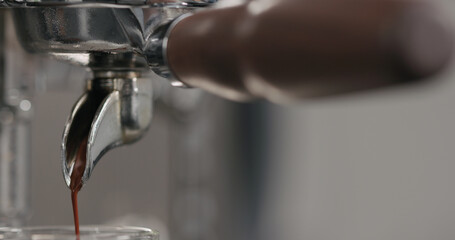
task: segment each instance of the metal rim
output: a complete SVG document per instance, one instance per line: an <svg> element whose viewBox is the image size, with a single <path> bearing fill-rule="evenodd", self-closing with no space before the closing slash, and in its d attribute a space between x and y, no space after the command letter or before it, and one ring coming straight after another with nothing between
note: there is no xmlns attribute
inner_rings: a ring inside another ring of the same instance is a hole
<svg viewBox="0 0 455 240"><path fill-rule="evenodd" d="M159 232L147 228L139 227L133 227L127 226L123 227L103 226L80 226L81 233L80 240L85 238L89 239L102 240L107 239L138 240L159 240ZM52 240L58 240L75 239L76 235L74 233L74 226L41 226L37 227L11 228L0 228L0 240L22 240L29 239Z"/></svg>

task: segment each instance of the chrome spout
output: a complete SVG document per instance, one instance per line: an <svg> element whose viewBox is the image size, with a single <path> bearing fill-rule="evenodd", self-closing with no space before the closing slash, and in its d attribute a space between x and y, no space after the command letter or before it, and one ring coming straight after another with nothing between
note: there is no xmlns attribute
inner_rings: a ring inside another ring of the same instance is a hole
<svg viewBox="0 0 455 240"><path fill-rule="evenodd" d="M76 158L77 151L86 138L87 140L86 165L82 180L82 185L88 180L95 166L103 155L110 149L122 145L131 143L139 139L147 129L150 124L152 117L152 90L151 81L140 78L139 73L133 72L97 72L94 79L88 81L86 91L75 105L65 126L62 144L62 168L66 184L70 187L71 181L71 176Z"/></svg>

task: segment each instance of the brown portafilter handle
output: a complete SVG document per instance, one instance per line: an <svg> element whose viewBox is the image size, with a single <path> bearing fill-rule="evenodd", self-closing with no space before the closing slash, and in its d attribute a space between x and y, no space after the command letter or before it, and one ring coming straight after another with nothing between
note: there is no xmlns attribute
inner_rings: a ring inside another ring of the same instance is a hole
<svg viewBox="0 0 455 240"><path fill-rule="evenodd" d="M260 97L278 101L291 98L300 98L329 95L393 85L421 79L435 74L449 62L452 51L452 36L439 17L439 13L426 3L409 0L318 0L311 1L291 0L273 2L253 0L246 4L228 8L206 10L185 18L177 23L169 34L166 53L168 65L175 77L187 85L201 88L230 99L242 100L254 97Z"/></svg>

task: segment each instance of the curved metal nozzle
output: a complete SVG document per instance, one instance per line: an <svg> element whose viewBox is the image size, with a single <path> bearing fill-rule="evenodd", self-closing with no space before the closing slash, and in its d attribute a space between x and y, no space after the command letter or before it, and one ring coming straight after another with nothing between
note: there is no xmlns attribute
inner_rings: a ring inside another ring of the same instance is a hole
<svg viewBox="0 0 455 240"><path fill-rule="evenodd" d="M71 185L71 176L79 149L87 138L86 164L82 179L82 184L86 183L99 159L110 149L125 144L131 143L139 139L147 129L152 119L152 92L150 80L137 78L136 73L118 73L106 72L101 74L97 73L95 79L88 81L86 91L76 103L66 124L63 135L62 148L62 167L65 181L68 187Z"/></svg>

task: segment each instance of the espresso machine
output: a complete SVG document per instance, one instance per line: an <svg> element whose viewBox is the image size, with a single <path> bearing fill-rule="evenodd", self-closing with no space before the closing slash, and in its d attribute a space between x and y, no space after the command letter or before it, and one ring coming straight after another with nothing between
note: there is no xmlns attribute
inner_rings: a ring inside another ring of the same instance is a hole
<svg viewBox="0 0 455 240"><path fill-rule="evenodd" d="M167 80L172 87L201 89L226 99L237 101L248 101L261 98L277 103L284 103L307 98L316 98L414 83L435 75L445 67L451 58L453 43L450 31L437 9L428 2L398 0L288 1L256 0L249 1L207 0L180 1L174 0L4 0L0 2L3 9L2 33L0 45L5 45L7 28L17 36L16 42L33 58L44 56L53 60L66 62L87 69L89 78L79 80L84 86L82 96L76 101L63 130L61 145L61 164L66 186L70 185L76 154L83 140L87 137L87 161L82 182L87 183L100 159L111 149L138 141L151 125L155 105L174 105L170 97L172 90L160 88L152 79ZM7 225L20 225L25 221L29 208L28 166L30 161L28 135L33 103L25 92L11 90L22 88L5 84L13 77L3 74L3 79L0 90L2 98L1 127L1 159L0 219ZM182 143L180 147L192 151L191 136L200 134L183 121L177 125L185 134L176 136ZM189 115L200 102L201 92L188 94L176 109ZM8 58L3 50L0 62L0 72L4 72ZM185 156L178 156L177 164L185 164ZM198 119L199 129L205 128ZM21 80L11 79L16 85ZM210 113L202 111L201 115Z"/></svg>

